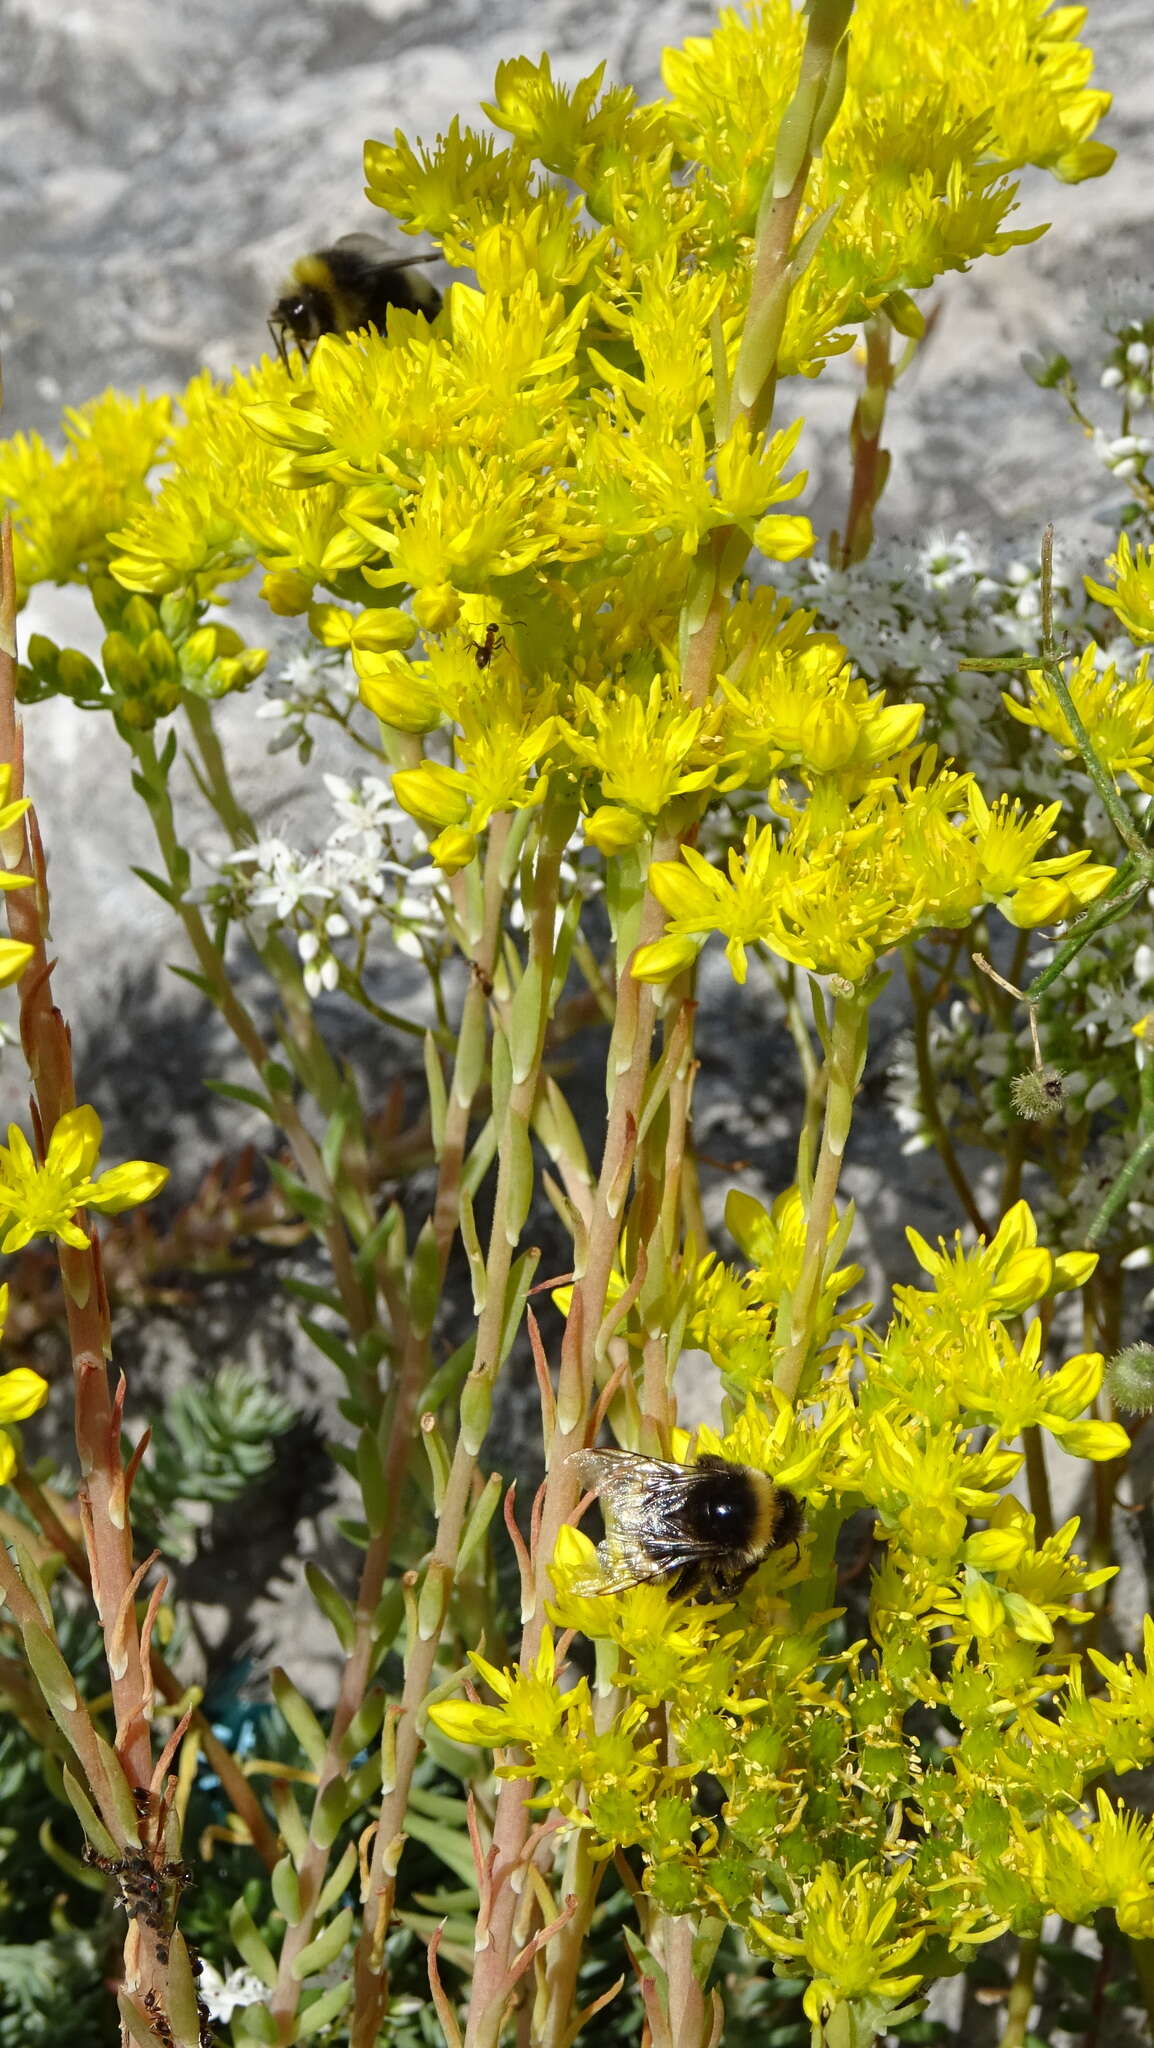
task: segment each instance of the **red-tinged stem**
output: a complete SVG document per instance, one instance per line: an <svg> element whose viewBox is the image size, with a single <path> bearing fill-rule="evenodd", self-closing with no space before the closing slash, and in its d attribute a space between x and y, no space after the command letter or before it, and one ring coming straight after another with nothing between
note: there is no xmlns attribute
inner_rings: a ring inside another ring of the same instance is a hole
<svg viewBox="0 0 1154 2048"><path fill-rule="evenodd" d="M865 322L866 359L864 389L856 404L851 430L852 482L840 563L842 569L865 558L872 544L874 532L874 512L887 480L890 459L880 447L887 398L895 375L890 354L890 324L883 314Z"/></svg>
<svg viewBox="0 0 1154 2048"><path fill-rule="evenodd" d="M281 1854L276 1833L270 1825L248 1779L230 1751L218 1739L200 1708L192 1709L190 1725L196 1733L208 1765L217 1773L232 1809L248 1829L255 1851L271 1871ZM67 1526L43 1488L23 1469L18 1468L10 1482L41 1530L49 1547L61 1555L79 1582L89 1591L91 1583L87 1554L72 1529ZM154 1686L172 1706L185 1697L188 1688L178 1679L154 1644L150 1644L150 1667Z"/></svg>
<svg viewBox="0 0 1154 2048"><path fill-rule="evenodd" d="M111 1347L107 1305L97 1247L93 1241L85 1252L59 1247L74 1376L76 1440L80 1462L84 1528L94 1599L104 1632L116 1729L116 1747L130 1784L148 1785L151 1774L151 1742L144 1707L146 1681L131 1603L131 1587L135 1569L121 1450L118 1406L113 1400L106 1363ZM32 947L32 961L19 982L21 1037L33 1082L40 1141L45 1150L60 1118L75 1106L70 1035L61 1013L52 1001L46 943L48 903L47 881L33 812L28 813L22 856L8 869L30 877L34 886L5 893L11 937ZM0 759L11 766L10 801L24 797L23 736L16 710L15 584L10 523L4 523L0 579Z"/></svg>

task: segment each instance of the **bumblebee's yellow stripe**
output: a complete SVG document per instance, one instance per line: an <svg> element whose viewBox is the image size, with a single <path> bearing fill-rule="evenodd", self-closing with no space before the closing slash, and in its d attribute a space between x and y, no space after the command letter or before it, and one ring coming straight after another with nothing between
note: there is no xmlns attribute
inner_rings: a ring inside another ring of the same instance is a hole
<svg viewBox="0 0 1154 2048"><path fill-rule="evenodd" d="M774 1534L780 1519L780 1504L777 1488L765 1475L751 1472L750 1477L755 1496L755 1522L745 1549L750 1557L762 1555L772 1547Z"/></svg>

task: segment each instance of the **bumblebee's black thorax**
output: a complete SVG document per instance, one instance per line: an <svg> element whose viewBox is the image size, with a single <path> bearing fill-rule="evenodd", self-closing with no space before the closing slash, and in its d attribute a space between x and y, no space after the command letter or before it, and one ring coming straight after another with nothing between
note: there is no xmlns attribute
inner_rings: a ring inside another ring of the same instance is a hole
<svg viewBox="0 0 1154 2048"><path fill-rule="evenodd" d="M348 325L361 325L370 322L384 333L388 308L422 313L432 319L441 305L440 294L419 269L368 257L357 248L338 244L325 253L331 277L334 294L360 317L348 320Z"/></svg>
<svg viewBox="0 0 1154 2048"><path fill-rule="evenodd" d="M701 1548L743 1553L764 1547L768 1507L766 1492L772 1500L773 1488L757 1474L717 1457L698 1458L691 1487L687 1488L678 1519L685 1536Z"/></svg>

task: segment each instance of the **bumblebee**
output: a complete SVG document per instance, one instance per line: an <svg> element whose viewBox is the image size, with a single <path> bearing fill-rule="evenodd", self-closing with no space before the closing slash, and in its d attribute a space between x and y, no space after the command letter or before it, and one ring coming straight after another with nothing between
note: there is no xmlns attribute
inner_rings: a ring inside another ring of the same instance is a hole
<svg viewBox="0 0 1154 2048"><path fill-rule="evenodd" d="M598 1548L600 1573L575 1589L583 1594L618 1591L640 1584L667 1580L671 1597L693 1594L699 1601L724 1601L734 1598L761 1563L774 1551L796 1542L804 1519L800 1501L759 1471L714 1455L704 1455L685 1467L626 1452L584 1450L569 1458L584 1488L599 1495L607 1533Z"/></svg>
<svg viewBox="0 0 1154 2048"><path fill-rule="evenodd" d="M343 237L328 248L304 256L294 264L292 274L269 315L269 330L279 357L287 366L289 341L295 344L304 360L323 334L349 332L370 324L384 332L389 307L421 313L431 321L440 309L442 296L416 266L438 259L438 252L399 257L377 236L357 232Z"/></svg>

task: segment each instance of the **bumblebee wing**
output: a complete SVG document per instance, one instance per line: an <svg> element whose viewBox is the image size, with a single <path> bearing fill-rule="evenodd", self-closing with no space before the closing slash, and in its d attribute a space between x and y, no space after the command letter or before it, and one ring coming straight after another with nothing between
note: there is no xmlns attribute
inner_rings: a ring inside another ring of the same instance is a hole
<svg viewBox="0 0 1154 2048"><path fill-rule="evenodd" d="M639 1454L616 1450L583 1450L571 1454L568 1462L573 1466L586 1489L619 1500L629 1495L683 1488L692 1484L695 1468L678 1466Z"/></svg>
<svg viewBox="0 0 1154 2048"><path fill-rule="evenodd" d="M696 1560L682 1553L671 1559L655 1560L622 1544L607 1540L598 1546L598 1570L572 1578L567 1589L579 1597L588 1597L624 1591L640 1585L666 1582L674 1574Z"/></svg>
<svg viewBox="0 0 1154 2048"><path fill-rule="evenodd" d="M570 1455L583 1487L598 1494L610 1539L623 1540L628 1548L638 1548L638 1556L652 1553L655 1541L663 1536L668 1544L671 1535L668 1519L694 1485L695 1468L678 1466L637 1454L618 1451L583 1451Z"/></svg>
<svg viewBox="0 0 1154 2048"><path fill-rule="evenodd" d="M385 240L370 233L352 233L340 237L331 247L361 269L362 274L370 274L382 269L399 270L442 259L440 250L436 250L413 254L397 254Z"/></svg>
<svg viewBox="0 0 1154 2048"><path fill-rule="evenodd" d="M377 266L394 261L389 244L382 238L371 233L355 232L340 237L331 245L332 249L340 251L353 260L358 260L367 266Z"/></svg>

